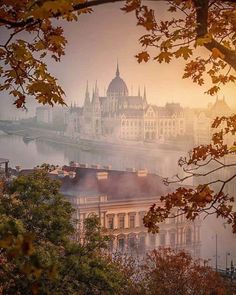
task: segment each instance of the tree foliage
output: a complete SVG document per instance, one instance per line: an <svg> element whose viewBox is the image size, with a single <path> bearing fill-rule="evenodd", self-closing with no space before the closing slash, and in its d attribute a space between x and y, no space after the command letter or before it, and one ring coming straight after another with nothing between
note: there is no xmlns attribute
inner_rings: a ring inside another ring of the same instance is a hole
<svg viewBox="0 0 236 295"><path fill-rule="evenodd" d="M174 59L180 59L186 60L183 78L191 78L193 82L200 85L204 84L207 75L212 83L212 87L206 92L213 96L220 88L220 84L225 84L236 80L234 73L230 75L231 69L236 70L236 56L235 52L236 38L236 24L235 13L236 5L234 1L196 0L192 0L178 1L180 0L167 1L166 7L170 15L166 13L163 19L156 18L153 10L144 5L138 0L130 0L123 9L128 12L134 10L138 21L137 24L144 26L148 33L142 36L139 41L144 50L136 55L138 62L148 62L151 58L160 63L164 62L169 63ZM200 54L198 49L203 47L207 49L208 55Z"/></svg>
<svg viewBox="0 0 236 295"><path fill-rule="evenodd" d="M191 188L184 186L178 188L173 192L161 197L161 201L163 202L163 206L157 206L154 204L144 218L144 224L148 227L149 231L158 232L159 228L158 224L168 218L183 215L190 220L195 220L201 214L209 215L214 214L218 217L222 217L226 222L232 226L233 233L236 233L236 213L234 203L234 195L226 190L228 183L235 181L236 175L236 162L234 161L236 153L236 141L231 141L235 138L236 130L236 114L229 117L217 117L211 126L217 130L213 133L211 143L207 145L201 145L192 149L189 153L188 157L182 157L179 161L179 165L183 170L186 176L182 177L176 176L174 180L165 179L165 184L180 183L190 178L203 178L203 184ZM227 138L229 141L227 144Z"/></svg>
<svg viewBox="0 0 236 295"><path fill-rule="evenodd" d="M0 201L0 294L82 294L119 294L129 282L129 279L124 277L123 273L119 271L118 264L113 263L109 256L105 255L108 237L104 235L97 217L88 218L84 223L83 241L73 242L74 224L72 217L73 210L70 204L57 192L60 184L47 176L47 171L41 169L28 176L20 176L10 184L1 184Z"/></svg>
<svg viewBox="0 0 236 295"><path fill-rule="evenodd" d="M19 1L3 0L0 7L0 25L2 31L7 38L0 46L0 56L1 64L0 71L1 83L0 90L9 92L14 98L14 102L17 108L25 107L26 101L29 96L34 97L39 103L52 105L56 103L65 104L64 97L64 92L55 78L47 70L47 59L51 58L58 62L65 53L66 39L61 26L57 26L53 19L60 19L66 21L77 21L80 14L92 12L92 7L106 3L123 2L123 10L127 12L135 12L137 19L137 25L143 26L148 32L139 39L143 49L136 57L139 62L147 62L151 57L153 51L153 59L160 63L164 62L168 63L175 58L182 58L186 63L183 78L190 78L201 86L204 82L204 74L210 76L213 85L207 92L212 95L218 91L221 84L235 81L235 76L230 73L231 68L235 70L236 66L235 41L235 30L236 26L235 15L235 1L205 0L186 0L182 1L176 0L165 1L168 12L173 15L166 19L155 18L154 11L140 0L92 0L88 1L80 0L71 0L67 1L61 0L46 0L36 1L29 0ZM197 51L198 47L205 47L210 54L206 57L198 56Z"/></svg>
<svg viewBox="0 0 236 295"><path fill-rule="evenodd" d="M147 293L144 294L155 295L208 295L215 294L219 295L227 294L226 288L224 283L221 279L218 274L213 271L211 267L204 265L204 262L199 260L195 260L188 254L182 251L178 252L170 249L171 248L160 248L149 253L143 267L143 270L145 274L145 279Z"/></svg>

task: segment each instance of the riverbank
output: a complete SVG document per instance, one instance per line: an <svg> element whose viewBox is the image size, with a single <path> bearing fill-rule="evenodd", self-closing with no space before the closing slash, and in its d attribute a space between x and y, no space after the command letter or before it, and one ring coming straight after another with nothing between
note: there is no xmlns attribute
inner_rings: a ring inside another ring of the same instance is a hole
<svg viewBox="0 0 236 295"><path fill-rule="evenodd" d="M176 142L176 144L145 142L138 142L121 140L113 142L107 140L103 138L99 139L87 139L83 138L75 139L65 136L63 132L41 128L31 127L21 124L5 124L1 122L0 125L0 129L5 133L18 135L32 140L53 142L55 143L77 147L83 150L103 150L124 151L131 152L135 150L137 152L156 152L160 150L186 151L186 145L180 142Z"/></svg>

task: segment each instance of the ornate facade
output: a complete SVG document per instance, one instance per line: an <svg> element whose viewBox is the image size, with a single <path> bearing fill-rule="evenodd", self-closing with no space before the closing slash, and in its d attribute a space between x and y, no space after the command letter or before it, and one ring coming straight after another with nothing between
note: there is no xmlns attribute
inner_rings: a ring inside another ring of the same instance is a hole
<svg viewBox="0 0 236 295"><path fill-rule="evenodd" d="M96 82L91 99L87 84L82 115L75 108L73 118L69 118L68 128L68 133L70 133L69 128L76 131L76 128L71 127L71 120L73 125L75 121L75 116L80 116L80 128L73 137L97 139L110 139L123 140L146 141L158 141L185 134L185 128L184 109L177 103L167 103L165 107L160 107L148 104L146 92L145 88L142 96L139 89L137 96L129 95L128 88L124 80L120 76L120 72L117 64L116 74L108 86L106 96L99 96L99 90Z"/></svg>
<svg viewBox="0 0 236 295"><path fill-rule="evenodd" d="M231 110L226 101L225 98L221 99L220 100L217 96L215 103L214 101L214 104L210 104L209 103L208 108L205 109L195 110L194 123L194 142L196 145L205 144L209 144L210 141L213 133L217 131L211 127L212 124L214 120L217 116L221 117L222 116L229 116L233 114L233 110Z"/></svg>
<svg viewBox="0 0 236 295"><path fill-rule="evenodd" d="M142 254L149 250L157 248L160 246L171 247L177 249L184 249L196 257L200 257L200 221L192 222L186 221L183 217L171 218L164 223L160 224L160 233L155 235L149 234L143 224L143 217L153 203L157 203L161 205L160 200L160 196L167 193L173 189L164 185L160 176L150 173L145 169L130 172L111 170L111 167L101 167L94 165L90 167L84 164L71 163L71 166L64 167L63 170L51 172L54 177L60 177L62 182L61 192L73 205L75 209L75 218L80 221L77 223L78 233L75 239L80 239L81 228L83 220L92 214L99 216L103 227L105 227L112 236L110 244L110 250L128 251L137 254Z"/></svg>

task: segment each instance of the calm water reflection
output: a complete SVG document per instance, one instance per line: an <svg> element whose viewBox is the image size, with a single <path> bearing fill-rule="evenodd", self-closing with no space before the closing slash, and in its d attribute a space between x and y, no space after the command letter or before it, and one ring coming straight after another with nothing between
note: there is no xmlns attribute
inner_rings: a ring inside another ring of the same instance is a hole
<svg viewBox="0 0 236 295"><path fill-rule="evenodd" d="M67 164L71 161L76 161L76 162L92 164L111 165L113 169L123 170L129 167L135 167L136 169L145 168L153 172L157 172L159 175L166 176L170 176L176 174L177 170L177 164L178 158L184 153L179 151L178 152L169 150L159 150L154 152L126 151L128 152L112 151L111 149L103 150L84 150L78 147L77 147L39 140L27 142L26 144L21 136L13 135L0 135L0 158L8 158L12 167L19 165L25 168L31 168L37 165L44 163L58 164L59 165Z"/></svg>

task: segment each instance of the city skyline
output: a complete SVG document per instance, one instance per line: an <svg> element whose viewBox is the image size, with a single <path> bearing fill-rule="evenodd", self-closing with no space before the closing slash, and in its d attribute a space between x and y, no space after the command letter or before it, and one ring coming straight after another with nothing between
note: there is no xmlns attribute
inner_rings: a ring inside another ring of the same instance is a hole
<svg viewBox="0 0 236 295"><path fill-rule="evenodd" d="M114 75L117 59L119 60L121 75L126 82L129 89L133 88L134 96L138 91L138 86L142 89L146 85L148 103L164 106L166 102L179 102L185 107L206 107L209 102L214 102L216 98L203 93L210 88L209 84L201 86L196 85L189 79L182 79L184 66L184 62L176 59L169 64L160 64L154 61L139 64L134 56L142 50L137 40L146 32L141 27L136 26L135 16L132 14L126 14L120 10L121 4L115 3L96 7L92 13L88 15L80 15L78 23L56 22L64 28L66 38L69 40L65 50L65 56L63 56L60 63L56 63L48 60L48 68L51 73L55 75L66 93L66 102L70 105L71 101L75 102L79 105L83 105L84 94L86 87L87 79L92 87L96 80L102 95ZM236 88L235 84L231 83L226 86L221 85L221 89L218 95L221 99L224 95L231 108L235 109L236 105L235 98ZM12 100L7 93L1 93L0 102L1 109L0 116L3 117L5 110L14 114L21 116L20 112L16 110ZM155 3L148 3L155 11L158 18L166 18L166 13L165 4ZM29 113L39 104L31 98L28 103ZM199 49L198 54L203 56L207 52L203 49ZM0 39L4 39L3 33Z"/></svg>

